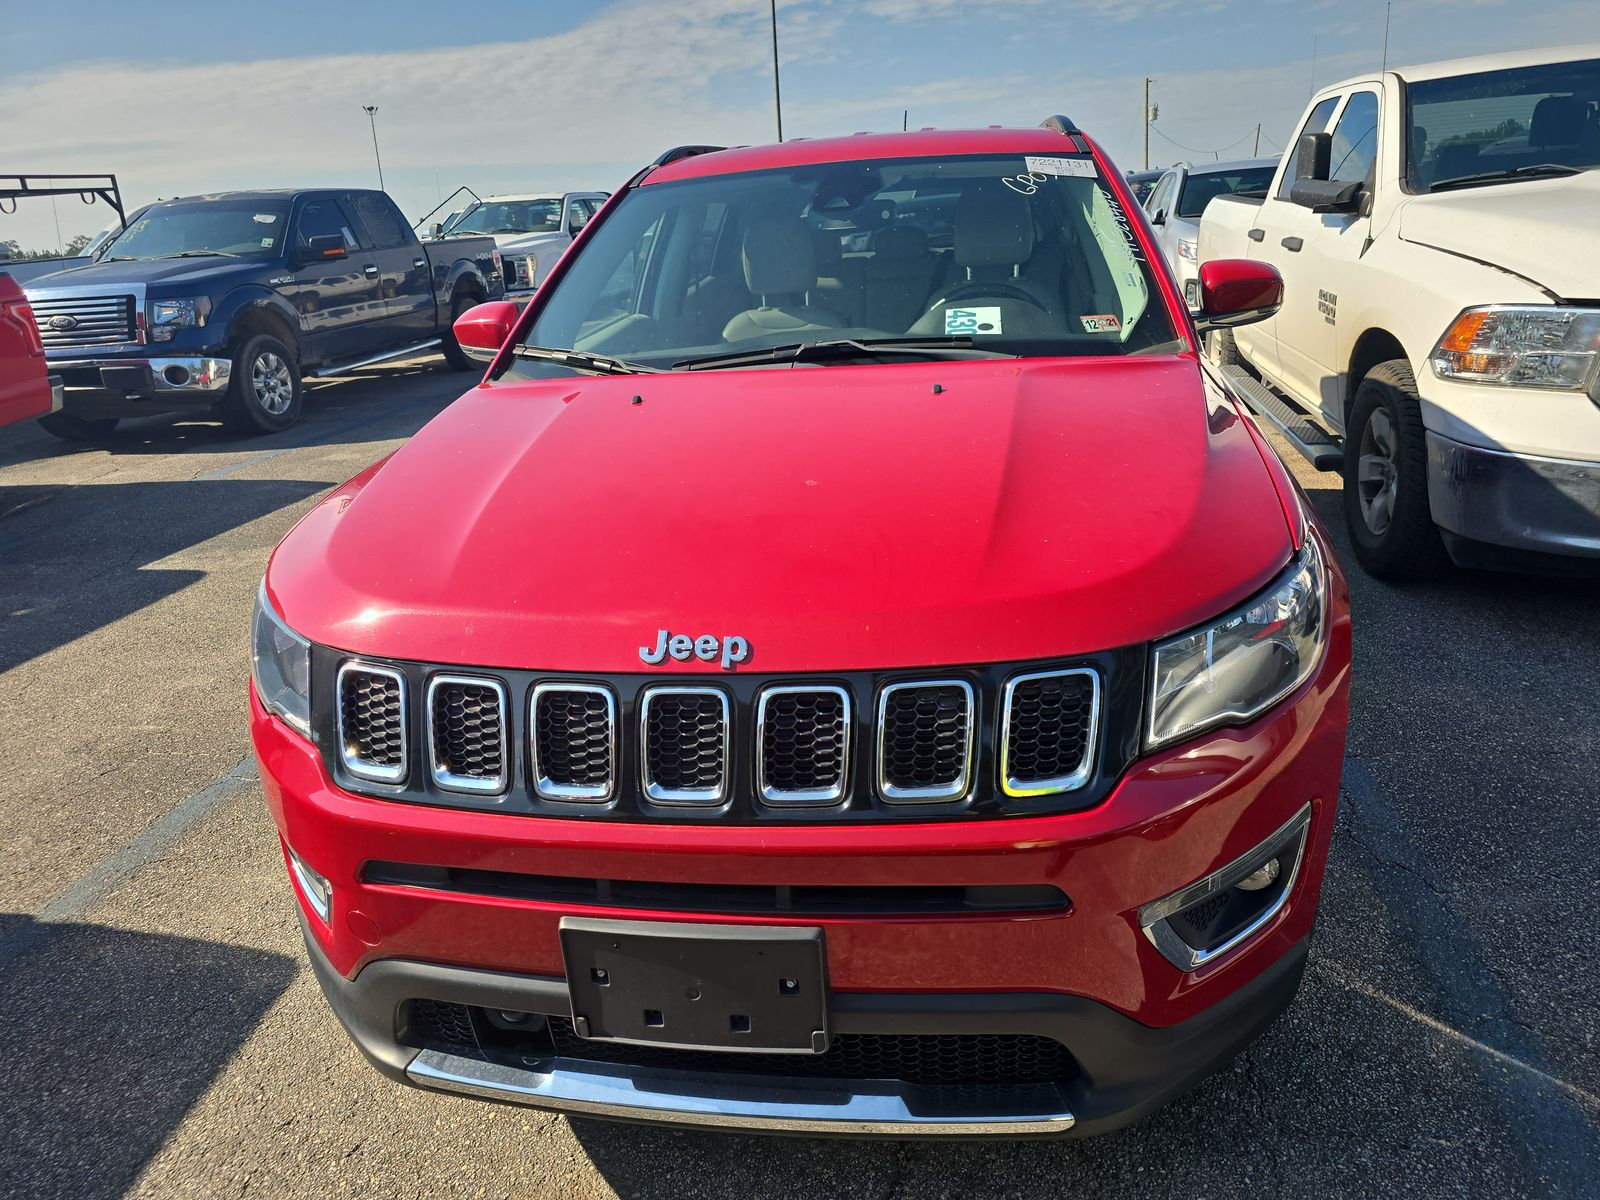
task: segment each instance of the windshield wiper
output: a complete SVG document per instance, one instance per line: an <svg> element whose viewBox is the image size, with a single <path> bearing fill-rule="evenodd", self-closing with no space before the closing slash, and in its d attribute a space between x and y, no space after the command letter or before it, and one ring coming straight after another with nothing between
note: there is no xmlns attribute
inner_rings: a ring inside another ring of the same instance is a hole
<svg viewBox="0 0 1600 1200"><path fill-rule="evenodd" d="M733 367L781 362L820 362L899 355L928 359L961 359L1016 356L1002 351L974 347L972 335L945 335L938 336L873 339L838 339L807 341L764 348L684 359L673 364L673 369L691 370Z"/></svg>
<svg viewBox="0 0 1600 1200"><path fill-rule="evenodd" d="M608 375L618 375L648 373L661 373L661 368L613 357L574 350L568 350L524 345L514 348L515 357L550 361L579 370Z"/></svg>
<svg viewBox="0 0 1600 1200"><path fill-rule="evenodd" d="M1430 185L1429 192L1435 192L1490 182L1521 178L1557 177L1578 174L1587 169L1559 163L1540 163L1446 179Z"/></svg>
<svg viewBox="0 0 1600 1200"><path fill-rule="evenodd" d="M157 256L162 259L218 256L225 257L240 257L234 253L209 250L191 250L167 255Z"/></svg>

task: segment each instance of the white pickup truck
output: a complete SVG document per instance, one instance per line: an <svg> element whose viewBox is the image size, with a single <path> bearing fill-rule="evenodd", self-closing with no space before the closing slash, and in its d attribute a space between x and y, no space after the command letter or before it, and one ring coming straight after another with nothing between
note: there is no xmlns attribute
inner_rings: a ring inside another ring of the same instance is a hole
<svg viewBox="0 0 1600 1200"><path fill-rule="evenodd" d="M610 194L605 192L569 192L565 193L529 193L495 196L479 200L445 222L435 236L486 234L494 237L503 261L509 299L527 299L519 294L535 289L589 219L598 211Z"/></svg>
<svg viewBox="0 0 1600 1200"><path fill-rule="evenodd" d="M1490 56L1373 73L1324 89L1314 96L1265 199L1221 196L1206 207L1199 234L1198 259L1249 258L1269 262L1285 277L1285 304L1270 321L1210 334L1207 349L1258 415L1275 425L1318 467L1344 473L1344 512L1357 558L1373 575L1394 579L1423 577L1446 564L1588 571L1600 567L1600 152L1600 44Z"/></svg>

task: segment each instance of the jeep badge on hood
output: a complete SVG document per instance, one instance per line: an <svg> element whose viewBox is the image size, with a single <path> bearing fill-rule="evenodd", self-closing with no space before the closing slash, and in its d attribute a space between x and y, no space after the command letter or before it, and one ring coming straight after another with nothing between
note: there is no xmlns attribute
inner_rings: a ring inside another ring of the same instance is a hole
<svg viewBox="0 0 1600 1200"><path fill-rule="evenodd" d="M722 670L733 670L736 665L749 659L750 647L747 639L737 636L717 637L710 634L692 638L687 635L671 635L667 629L660 629L654 649L641 646L639 652L640 659L650 665L660 664L668 656L677 661L688 661L691 655L705 662L717 660L720 651Z"/></svg>

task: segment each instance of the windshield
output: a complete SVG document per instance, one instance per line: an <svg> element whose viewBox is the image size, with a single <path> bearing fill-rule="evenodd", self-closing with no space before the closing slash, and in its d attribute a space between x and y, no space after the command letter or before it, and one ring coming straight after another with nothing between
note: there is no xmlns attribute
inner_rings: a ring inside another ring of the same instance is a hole
<svg viewBox="0 0 1600 1200"><path fill-rule="evenodd" d="M1408 86L1409 134L1406 177L1412 190L1425 192L1447 181L1488 174L1515 178L1517 170L1554 164L1584 170L1600 165L1600 60L1589 60L1495 71L1415 83Z"/></svg>
<svg viewBox="0 0 1600 1200"><path fill-rule="evenodd" d="M553 231L560 228L562 201L556 198L520 201L503 201L491 200L470 210L465 217L448 229L451 233L503 234Z"/></svg>
<svg viewBox="0 0 1600 1200"><path fill-rule="evenodd" d="M732 353L813 341L905 339L961 340L981 354L1094 355L1180 348L1128 219L1087 156L1027 159L1017 156L887 160L808 165L636 187L623 198L548 293L525 341L529 347L569 348L660 368ZM523 357L510 368L518 376L546 375L565 368Z"/></svg>
<svg viewBox="0 0 1600 1200"><path fill-rule="evenodd" d="M288 210L286 201L226 200L155 205L141 213L126 229L103 249L102 258L156 258L190 254L212 254L277 256L281 251Z"/></svg>
<svg viewBox="0 0 1600 1200"><path fill-rule="evenodd" d="M1187 219L1198 219L1212 199L1222 195L1241 193L1258 193L1264 196L1276 171L1276 164L1264 166L1203 173L1193 173L1188 176L1180 193L1176 209L1176 216Z"/></svg>

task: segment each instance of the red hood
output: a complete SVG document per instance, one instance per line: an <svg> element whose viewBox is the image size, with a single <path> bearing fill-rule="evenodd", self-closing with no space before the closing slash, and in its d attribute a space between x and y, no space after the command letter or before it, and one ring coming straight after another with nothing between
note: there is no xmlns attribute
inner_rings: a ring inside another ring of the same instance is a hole
<svg viewBox="0 0 1600 1200"><path fill-rule="evenodd" d="M334 492L279 547L270 570L270 591L286 621L310 638L351 652L470 665L603 672L644 671L638 648L656 645L657 632L744 637L752 649L743 670L792 672L941 665L1060 656L1146 641L1207 619L1264 585L1290 556L1289 522L1260 453L1238 413L1205 385L1192 357L1113 360L998 361L747 370L478 386L446 410L393 457ZM653 670L716 670L692 659Z"/></svg>

